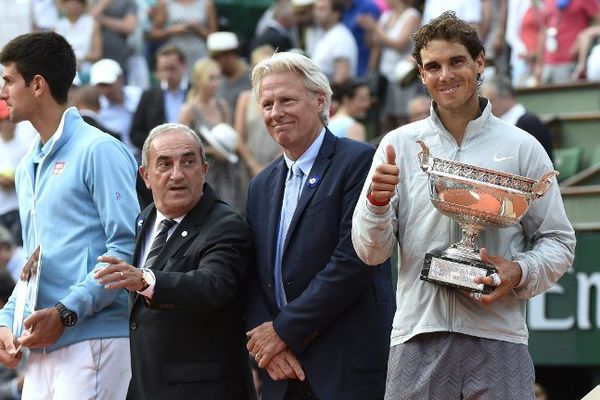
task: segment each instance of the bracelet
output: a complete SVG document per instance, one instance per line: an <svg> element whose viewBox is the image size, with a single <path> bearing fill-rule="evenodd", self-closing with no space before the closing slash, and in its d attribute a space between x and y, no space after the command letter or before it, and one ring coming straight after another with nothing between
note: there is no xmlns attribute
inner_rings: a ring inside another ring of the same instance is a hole
<svg viewBox="0 0 600 400"><path fill-rule="evenodd" d="M367 196L368 201L373 205L376 206L384 206L389 204L389 199L386 201L385 202L379 201L373 197L372 193L369 193Z"/></svg>

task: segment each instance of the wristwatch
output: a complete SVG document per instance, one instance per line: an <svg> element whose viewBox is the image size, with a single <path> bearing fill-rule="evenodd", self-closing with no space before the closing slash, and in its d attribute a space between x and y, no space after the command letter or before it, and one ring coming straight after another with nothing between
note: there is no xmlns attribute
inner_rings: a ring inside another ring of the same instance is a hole
<svg viewBox="0 0 600 400"><path fill-rule="evenodd" d="M66 327L70 327L74 326L77 322L78 318L77 314L73 311L69 310L65 305L60 302L58 302L55 306L59 314L62 324Z"/></svg>
<svg viewBox="0 0 600 400"><path fill-rule="evenodd" d="M143 287L139 290L136 292L140 293L146 290L150 285L155 283L156 279L153 273L147 268L141 268L142 274L142 281Z"/></svg>

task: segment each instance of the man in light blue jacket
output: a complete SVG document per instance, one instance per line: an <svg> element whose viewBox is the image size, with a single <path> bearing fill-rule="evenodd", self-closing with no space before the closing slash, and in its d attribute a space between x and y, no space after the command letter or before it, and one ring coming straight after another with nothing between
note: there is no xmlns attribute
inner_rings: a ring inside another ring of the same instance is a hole
<svg viewBox="0 0 600 400"><path fill-rule="evenodd" d="M110 255L131 261L134 244L134 221L139 211L135 194L136 163L125 146L108 135L85 123L76 109L67 107L67 93L75 74L76 61L72 49L66 40L58 34L48 32L22 35L9 42L0 53L0 62L4 67L0 98L7 102L12 122L29 120L40 134L17 170L16 181L25 252L30 255L37 246L41 246L41 256L39 289L35 311L25 317L23 334L13 339L11 328L15 314L16 291L0 314L0 362L13 368L21 357L13 343L31 350L26 371L23 398L66 399L124 399L131 374L129 356L127 298L125 291L107 291L93 277L99 255Z"/></svg>

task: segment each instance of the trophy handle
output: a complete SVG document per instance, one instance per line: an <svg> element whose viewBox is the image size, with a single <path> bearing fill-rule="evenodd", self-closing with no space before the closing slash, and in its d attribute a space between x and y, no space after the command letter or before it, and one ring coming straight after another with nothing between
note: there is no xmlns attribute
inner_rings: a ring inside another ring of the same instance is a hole
<svg viewBox="0 0 600 400"><path fill-rule="evenodd" d="M533 198L540 198L546 193L550 186L552 177L559 175L559 172L553 170L546 173L533 185L532 192Z"/></svg>
<svg viewBox="0 0 600 400"><path fill-rule="evenodd" d="M430 154L428 146L422 141L417 139L416 143L420 145L422 149L418 154L418 157L420 162L421 168L425 171L427 171L430 167L430 157L429 159Z"/></svg>

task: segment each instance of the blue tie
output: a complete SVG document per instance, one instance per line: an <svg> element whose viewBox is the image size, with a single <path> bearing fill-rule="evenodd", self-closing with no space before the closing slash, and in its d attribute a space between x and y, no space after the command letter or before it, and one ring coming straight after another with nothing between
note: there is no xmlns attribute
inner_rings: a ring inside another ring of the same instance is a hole
<svg viewBox="0 0 600 400"><path fill-rule="evenodd" d="M288 178L286 182L280 219L274 272L274 280L275 298L278 306L281 310L287 303L282 277L282 261L283 249L287 233L291 220L296 208L301 192L303 179L304 175L301 169L294 162L290 168Z"/></svg>

